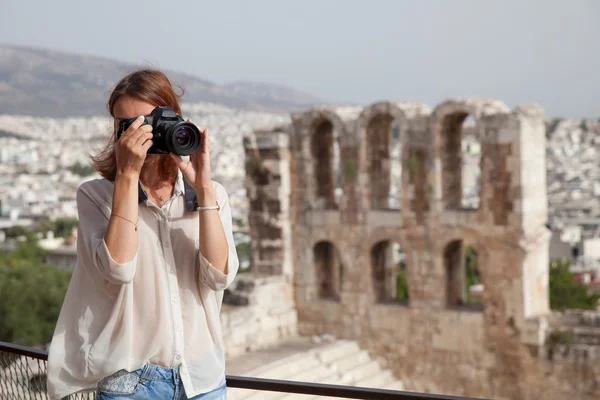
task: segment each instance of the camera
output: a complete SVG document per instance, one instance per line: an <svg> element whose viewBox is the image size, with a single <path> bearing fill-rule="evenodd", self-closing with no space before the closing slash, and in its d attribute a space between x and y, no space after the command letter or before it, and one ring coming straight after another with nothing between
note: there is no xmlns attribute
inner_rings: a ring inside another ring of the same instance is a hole
<svg viewBox="0 0 600 400"><path fill-rule="evenodd" d="M201 135L199 130L194 124L187 122L172 109L167 107L156 107L150 114L144 117L144 121L142 125L151 125L153 128L152 132L153 136L153 144L148 150L147 154L165 154L174 153L183 156L188 156L195 152L201 145ZM117 141L123 134L137 118L124 119L120 121L117 136Z"/></svg>

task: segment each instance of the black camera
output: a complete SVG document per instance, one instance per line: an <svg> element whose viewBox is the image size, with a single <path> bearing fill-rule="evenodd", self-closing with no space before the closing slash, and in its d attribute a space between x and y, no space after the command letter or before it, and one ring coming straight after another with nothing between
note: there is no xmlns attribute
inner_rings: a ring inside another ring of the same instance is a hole
<svg viewBox="0 0 600 400"><path fill-rule="evenodd" d="M167 107L157 107L151 111L150 115L144 116L144 121L142 125L151 125L153 128L152 132L153 136L153 144L148 150L147 154L165 154L174 153L183 156L188 156L195 152L201 145L201 135L199 130L194 124L187 122L172 109ZM124 119L120 121L117 136L117 141L121 136L137 118Z"/></svg>

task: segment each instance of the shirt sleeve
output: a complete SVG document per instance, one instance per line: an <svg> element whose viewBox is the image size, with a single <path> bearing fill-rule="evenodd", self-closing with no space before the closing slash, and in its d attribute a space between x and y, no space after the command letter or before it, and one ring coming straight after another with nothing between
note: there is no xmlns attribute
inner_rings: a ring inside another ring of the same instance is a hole
<svg viewBox="0 0 600 400"><path fill-rule="evenodd" d="M109 220L105 213L101 210L97 203L93 201L89 194L80 187L77 191L76 199L79 218L78 237L78 241L81 241L87 257L98 271L107 281L117 284L125 284L130 283L133 279L135 274L138 254L137 249L133 259L125 263L119 263L114 260L111 255L104 239Z"/></svg>
<svg viewBox="0 0 600 400"><path fill-rule="evenodd" d="M219 215L224 230L228 245L227 274L225 274L216 268L206 259L202 253L198 250L200 274L199 275L200 283L203 283L213 290L225 290L233 281L238 271L239 265L239 261L233 236L232 218L228 195L225 190L220 184L216 184L217 196L218 202L220 206Z"/></svg>

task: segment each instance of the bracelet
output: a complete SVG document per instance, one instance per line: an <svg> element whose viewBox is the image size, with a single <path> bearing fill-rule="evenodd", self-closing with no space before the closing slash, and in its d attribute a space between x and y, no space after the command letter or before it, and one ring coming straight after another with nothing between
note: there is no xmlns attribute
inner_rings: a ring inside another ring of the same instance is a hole
<svg viewBox="0 0 600 400"><path fill-rule="evenodd" d="M111 215L113 215L129 222L133 224L135 228L135 231L139 230L138 229L138 224L130 220L115 213L111 213ZM139 222L139 217L138 220Z"/></svg>
<svg viewBox="0 0 600 400"><path fill-rule="evenodd" d="M215 210L220 210L220 206L217 201L217 205L215 206L210 206L204 207L198 206L196 209L196 211Z"/></svg>

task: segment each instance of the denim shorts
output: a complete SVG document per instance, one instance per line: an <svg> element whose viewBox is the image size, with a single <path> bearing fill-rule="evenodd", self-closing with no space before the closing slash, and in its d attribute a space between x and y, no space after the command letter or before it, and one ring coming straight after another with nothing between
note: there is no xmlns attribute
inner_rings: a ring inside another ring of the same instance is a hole
<svg viewBox="0 0 600 400"><path fill-rule="evenodd" d="M199 395L189 399L186 395L179 372L179 367L173 368L162 367L148 363L139 369L131 372L125 370L121 370L101 380L98 384L96 395L97 400L193 400L226 400L226 385L224 384L210 392Z"/></svg>

